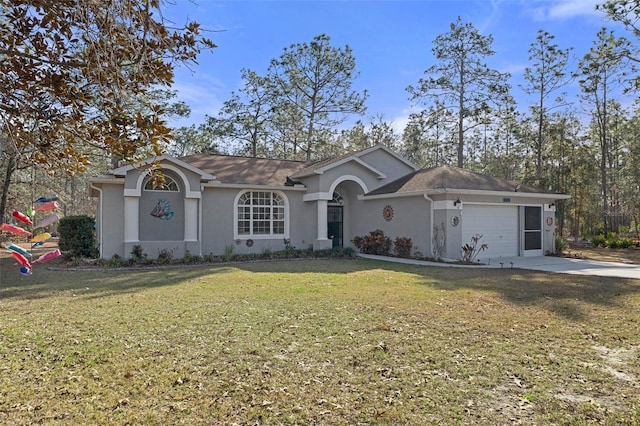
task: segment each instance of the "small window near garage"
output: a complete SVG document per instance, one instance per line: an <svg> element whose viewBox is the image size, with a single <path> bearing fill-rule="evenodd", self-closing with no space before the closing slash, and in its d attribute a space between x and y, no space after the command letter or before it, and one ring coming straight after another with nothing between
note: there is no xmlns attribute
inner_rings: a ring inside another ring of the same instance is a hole
<svg viewBox="0 0 640 426"><path fill-rule="evenodd" d="M286 217L285 200L282 194L276 192L264 191L246 191L239 196L236 208L237 214L236 229L237 235L242 237L273 236L284 237L286 233Z"/></svg>
<svg viewBox="0 0 640 426"><path fill-rule="evenodd" d="M144 187L144 191L160 191L179 192L179 188L177 183L174 179L169 176L165 174L164 177L164 182L160 184L154 183L153 179L147 178Z"/></svg>

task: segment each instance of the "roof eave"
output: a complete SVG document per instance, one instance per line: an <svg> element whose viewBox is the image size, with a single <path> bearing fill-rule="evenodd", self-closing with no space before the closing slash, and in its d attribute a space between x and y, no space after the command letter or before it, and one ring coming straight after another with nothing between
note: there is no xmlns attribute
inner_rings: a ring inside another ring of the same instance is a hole
<svg viewBox="0 0 640 426"><path fill-rule="evenodd" d="M547 199L560 200L569 199L572 197L566 194L548 193L521 192L507 191L483 190L460 189L441 188L439 189L431 189L411 191L393 192L382 194L366 195L362 195L358 198L362 200L369 200L408 197L426 195L430 196L435 195L449 194L454 195L470 195L522 197L538 199Z"/></svg>
<svg viewBox="0 0 640 426"><path fill-rule="evenodd" d="M199 175L202 181L211 181L215 180L215 176L179 159L165 155L154 157L141 161L133 165L127 165L111 170L111 174L115 176L125 176L129 171L147 166L156 162L166 161L180 167Z"/></svg>
<svg viewBox="0 0 640 426"><path fill-rule="evenodd" d="M304 192L307 190L306 186L297 184L293 186L283 185L253 184L241 183L222 183L218 181L213 182L209 182L202 185L203 188L216 188L239 189L245 189L249 190L253 189L262 190L270 190L289 191Z"/></svg>

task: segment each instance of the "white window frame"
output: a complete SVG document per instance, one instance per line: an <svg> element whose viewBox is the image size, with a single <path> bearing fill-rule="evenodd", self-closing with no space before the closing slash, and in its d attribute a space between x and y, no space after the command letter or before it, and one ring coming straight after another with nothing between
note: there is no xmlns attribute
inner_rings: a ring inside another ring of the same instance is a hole
<svg viewBox="0 0 640 426"><path fill-rule="evenodd" d="M282 191L253 189L244 189L236 195L234 202L234 212L233 229L234 239L238 240L259 239L289 239L290 218L289 203L287 196ZM284 211L284 233L273 233L274 218L273 211L274 207L283 207ZM272 203L274 194L283 200L283 205L264 204L254 203L254 194L268 194ZM256 222L265 222L269 221L269 233L257 233L254 229ZM241 220L249 222L249 233L239 233L239 225ZM251 204L240 204L240 201L246 193L251 193ZM248 209L249 218L241 218L239 210L243 206ZM263 213L268 215L268 219L261 220L254 215Z"/></svg>
<svg viewBox="0 0 640 426"><path fill-rule="evenodd" d="M180 192L180 186L177 181L177 180L166 174L164 176L164 182L162 186L153 188L146 188L151 185L152 180L147 177L144 182L142 187L144 191L151 192ZM172 184L176 188L172 190Z"/></svg>

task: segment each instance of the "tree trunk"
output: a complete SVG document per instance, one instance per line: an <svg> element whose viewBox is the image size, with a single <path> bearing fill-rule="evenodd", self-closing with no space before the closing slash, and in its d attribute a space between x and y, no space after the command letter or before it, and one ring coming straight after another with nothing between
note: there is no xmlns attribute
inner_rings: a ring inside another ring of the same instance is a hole
<svg viewBox="0 0 640 426"><path fill-rule="evenodd" d="M609 230L608 221L608 200L607 169L608 141L607 137L608 131L607 90L607 77L605 73L605 78L603 78L603 96L601 116L600 141L601 147L601 156L600 167L602 191L602 209L603 231L605 238L607 235Z"/></svg>
<svg viewBox="0 0 640 426"><path fill-rule="evenodd" d="M6 212L9 190L11 182L11 178L17 166L17 155L11 153L7 164L7 168L3 184L2 191L2 195L0 201L0 222L4 222L4 219L6 215Z"/></svg>
<svg viewBox="0 0 640 426"><path fill-rule="evenodd" d="M458 122L458 135L457 158L457 164L459 168L463 168L464 162L464 130L463 126L464 122L464 98L465 94L464 77L465 69L464 58L462 58L460 65L460 82L459 80L460 88L459 96L458 100L459 102L458 109L459 107Z"/></svg>
<svg viewBox="0 0 640 426"><path fill-rule="evenodd" d="M544 104L543 93L544 95L544 85L540 92L539 108L538 115L538 123L536 149L536 185L539 186L541 185L542 171L542 158L543 136L544 114L543 108Z"/></svg>

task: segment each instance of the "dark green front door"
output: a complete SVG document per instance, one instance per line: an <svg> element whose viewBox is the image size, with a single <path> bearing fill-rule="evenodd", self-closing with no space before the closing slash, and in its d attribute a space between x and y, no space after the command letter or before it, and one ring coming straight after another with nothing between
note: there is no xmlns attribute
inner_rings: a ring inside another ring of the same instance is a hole
<svg viewBox="0 0 640 426"><path fill-rule="evenodd" d="M343 206L337 205L335 206L328 206L328 213L327 217L328 221L328 238L332 240L332 247L343 247Z"/></svg>

